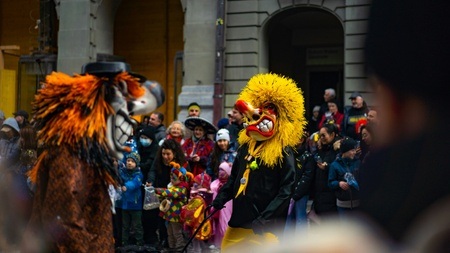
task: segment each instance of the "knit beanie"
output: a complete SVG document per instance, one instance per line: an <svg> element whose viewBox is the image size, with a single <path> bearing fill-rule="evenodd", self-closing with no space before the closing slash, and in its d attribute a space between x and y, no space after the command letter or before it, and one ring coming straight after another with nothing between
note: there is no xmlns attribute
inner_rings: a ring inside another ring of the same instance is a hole
<svg viewBox="0 0 450 253"><path fill-rule="evenodd" d="M228 175L228 177L231 173L231 167L229 163L227 162L222 162L219 166L219 170L221 169L225 171Z"/></svg>
<svg viewBox="0 0 450 253"><path fill-rule="evenodd" d="M211 179L211 178L208 174L204 173L200 173L194 177L194 183L198 185L197 186L196 188L203 188L210 189Z"/></svg>
<svg viewBox="0 0 450 253"><path fill-rule="evenodd" d="M343 153L347 152L348 151L356 148L357 143L354 139L347 137L345 137L341 142L340 148L340 152Z"/></svg>
<svg viewBox="0 0 450 253"><path fill-rule="evenodd" d="M145 127L141 130L140 135L144 135L152 140L152 141L155 140L155 128L151 126L147 126Z"/></svg>
<svg viewBox="0 0 450 253"><path fill-rule="evenodd" d="M216 135L216 141L223 140L225 140L230 141L230 137L229 132L227 129L222 129L218 130L218 131Z"/></svg>
<svg viewBox="0 0 450 253"><path fill-rule="evenodd" d="M140 161L141 159L140 160L140 155L136 152L132 152L126 155L127 160L129 158L130 158L134 160L136 164L136 166L139 166Z"/></svg>
<svg viewBox="0 0 450 253"><path fill-rule="evenodd" d="M219 120L217 124L217 127L220 129L225 128L228 124L229 126L229 119L227 118L223 118Z"/></svg>
<svg viewBox="0 0 450 253"><path fill-rule="evenodd" d="M188 112L191 108L194 109L198 109L200 113L201 109L201 108L199 104L195 102L193 102L189 104L188 107Z"/></svg>

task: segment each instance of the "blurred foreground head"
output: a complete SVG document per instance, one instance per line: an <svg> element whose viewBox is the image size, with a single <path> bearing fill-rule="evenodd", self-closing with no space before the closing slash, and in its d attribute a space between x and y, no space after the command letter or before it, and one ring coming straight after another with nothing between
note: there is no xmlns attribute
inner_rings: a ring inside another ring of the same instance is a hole
<svg viewBox="0 0 450 253"><path fill-rule="evenodd" d="M450 8L450 2L445 0L431 0L427 1L415 0L407 1L373 0L369 22L369 30L366 42L366 58L369 74L375 75L383 81L400 96L403 94L408 95L415 95L431 103L440 103L434 99L448 96L447 86L450 80L450 65L448 61L450 54L450 33L448 26L450 19L448 12Z"/></svg>
<svg viewBox="0 0 450 253"><path fill-rule="evenodd" d="M341 220L337 217L321 221L320 225L313 225L309 228L307 228L300 234L293 231L290 236L287 236L279 245L267 247L260 252L269 253L295 253L299 252L304 253L327 253L331 252L336 253L393 253L393 245L380 233L376 230L376 226L365 220L356 219L349 219Z"/></svg>
<svg viewBox="0 0 450 253"><path fill-rule="evenodd" d="M422 131L420 122L443 118L443 114L449 114L449 110L441 102L448 97L448 85L450 81L450 65L448 61L450 54L450 33L447 25L450 21L450 16L447 12L450 8L450 1L442 0L432 0L428 1L416 0L407 1L373 0L369 21L368 34L366 42L366 60L369 79L378 100L376 104L380 106L381 115L384 127L399 131L386 138L383 133L380 138L396 140L395 139L410 136ZM408 129L403 134L399 126L408 124ZM424 113L427 118L423 119Z"/></svg>

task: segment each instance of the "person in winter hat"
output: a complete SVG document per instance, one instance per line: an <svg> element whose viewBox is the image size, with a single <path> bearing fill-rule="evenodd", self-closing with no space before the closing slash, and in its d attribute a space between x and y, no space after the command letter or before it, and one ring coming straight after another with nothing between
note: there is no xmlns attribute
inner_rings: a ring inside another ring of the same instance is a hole
<svg viewBox="0 0 450 253"><path fill-rule="evenodd" d="M225 140L229 142L230 141L230 137L229 132L227 129L221 129L217 132L216 137L216 141L223 140Z"/></svg>
<svg viewBox="0 0 450 253"><path fill-rule="evenodd" d="M357 145L357 142L353 139L349 137L342 139L340 146L340 153L343 154L351 150L352 150L356 149Z"/></svg>
<svg viewBox="0 0 450 253"><path fill-rule="evenodd" d="M232 208L232 201L228 201L223 209L219 210L213 217L213 229L214 233L212 242L215 248L220 248L222 240L225 234L225 232L228 226L228 222L231 216ZM210 187L213 194L213 200L216 196L223 185L227 182L229 177L231 174L231 165L226 162L222 162L219 167L218 178L212 182Z"/></svg>
<svg viewBox="0 0 450 253"><path fill-rule="evenodd" d="M168 243L170 250L180 251L184 247L183 226L180 217L182 206L187 203L188 189L188 185L186 181L186 169L175 162L169 162L172 167L171 172L171 181L167 188L156 188L155 191L157 195L165 199L161 202L160 211L161 209L160 216L164 218L167 222Z"/></svg>
<svg viewBox="0 0 450 253"><path fill-rule="evenodd" d="M229 118L222 118L218 121L217 125L218 129L225 129L230 123Z"/></svg>
<svg viewBox="0 0 450 253"><path fill-rule="evenodd" d="M158 151L159 145L155 140L155 128L151 126L145 126L138 131L136 138L137 149L139 154L141 157L140 168L143 174L143 182L147 182L149 172L152 167L154 161L156 157ZM145 208L142 212L142 221L144 232L144 241L146 245L158 245L158 236L156 232L157 228L157 223L153 221L153 220L158 218L159 210L157 209L145 210ZM142 187L142 194L145 194L145 191Z"/></svg>
<svg viewBox="0 0 450 253"><path fill-rule="evenodd" d="M28 118L29 120L29 113L24 110L18 110L17 112L13 113L15 119L18 123L19 127L22 128L25 126L29 125Z"/></svg>
<svg viewBox="0 0 450 253"><path fill-rule="evenodd" d="M211 178L208 174L204 173L201 173L201 174L196 175L193 180L192 191L197 191L201 189L203 189L210 190Z"/></svg>
<svg viewBox="0 0 450 253"><path fill-rule="evenodd" d="M20 130L19 126L17 122L14 118L11 117L6 119L1 127L0 132L0 161L1 165L7 168L17 161L19 160L20 150L19 144L20 136Z"/></svg>
<svg viewBox="0 0 450 253"><path fill-rule="evenodd" d="M345 137L341 142L340 149L340 156L335 161L330 164L328 182L330 189L334 190L337 198L336 205L340 216L346 216L349 212L357 209L359 205L359 186L358 182L360 162L360 159L355 159L357 143L355 140L349 137Z"/></svg>
<svg viewBox="0 0 450 253"><path fill-rule="evenodd" d="M148 174L153 163L155 159L159 146L155 139L155 127L148 126L143 128L137 133L136 140L137 151L141 158L140 164L140 168L144 176L144 182L146 182Z"/></svg>
<svg viewBox="0 0 450 253"><path fill-rule="evenodd" d="M132 152L126 155L127 161L126 167L129 169L131 168L132 169L139 168L140 163L141 159L139 154L136 152ZM135 165L136 166L132 166L130 162L129 164L129 159L132 159L134 161Z"/></svg>
<svg viewBox="0 0 450 253"><path fill-rule="evenodd" d="M234 161L237 153L235 149L235 145L231 143L230 139L231 141L229 130L225 129L219 129L216 135L216 141L212 152L208 159L207 168L206 172L213 180L218 178L219 169L219 165L223 162L228 162L226 163L232 164Z"/></svg>
<svg viewBox="0 0 450 253"><path fill-rule="evenodd" d="M143 180L143 176L139 167L140 157L137 152L132 152L126 155L126 161L125 168L120 168L120 174L123 184L121 188L122 192L122 246L130 245L130 239L132 235L135 239L138 246L144 246L142 219L142 211L143 203L141 187ZM134 231L134 235L131 234L131 231Z"/></svg>
<svg viewBox="0 0 450 253"><path fill-rule="evenodd" d="M19 134L20 130L19 126L17 122L14 118L10 117L11 118L7 118L3 123L1 128L1 132L9 132L9 130L14 130L14 134L20 135Z"/></svg>
<svg viewBox="0 0 450 253"><path fill-rule="evenodd" d="M205 211L210 203L212 202L212 193L210 189L211 181L211 177L207 173L203 172L194 177L190 193L190 199L185 208L192 210L192 206L195 206L195 203L202 202L195 209L193 215L185 215L185 230L188 231L190 236L193 236L194 232L198 229L200 224L203 220ZM209 219L195 236L190 247L189 252L202 252L208 246L207 243L212 234L212 221ZM197 215L198 212L201 215ZM208 211L206 214L209 215Z"/></svg>

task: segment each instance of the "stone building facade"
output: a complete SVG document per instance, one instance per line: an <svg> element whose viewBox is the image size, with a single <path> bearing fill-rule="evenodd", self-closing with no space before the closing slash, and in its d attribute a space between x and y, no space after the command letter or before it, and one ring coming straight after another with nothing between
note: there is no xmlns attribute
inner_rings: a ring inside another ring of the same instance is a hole
<svg viewBox="0 0 450 253"><path fill-rule="evenodd" d="M304 91L307 111L322 100L323 90L329 87L335 88L339 98L343 104L349 104L348 98L353 91L360 91L370 106L372 101L370 88L367 84L364 68L363 48L371 0L254 0L232 1L225 1L225 38L224 89L222 118L232 106L237 96L248 79L255 74L263 72L273 72L292 77ZM221 8L220 1L198 0L181 0L185 14L184 43L184 68L185 72L182 91L179 97L179 104L185 106L194 100L198 101L205 107L204 114L210 119L214 110L214 91L215 57L218 52L214 45L217 41L216 31L218 24L217 8ZM179 114L184 116L185 112Z"/></svg>
<svg viewBox="0 0 450 253"><path fill-rule="evenodd" d="M369 105L373 104L370 88L367 83L364 68L363 48L371 0L159 0L52 0L57 14L57 70L71 74L79 72L84 63L98 60L100 56L112 59L123 59L131 64L132 69L162 83L167 95L166 105L158 109L166 115L166 125L175 119L185 119L187 106L191 102L198 102L202 108L202 116L216 123L233 105L240 91L250 77L257 73L274 72L293 78L304 92L307 114L315 104L323 103L323 90L330 87L335 88L340 102L348 106L350 94L355 91L361 92ZM11 27L0 30L0 44L16 44L16 32ZM14 17L20 13L19 9L4 14ZM21 8L27 8L25 2L30 0L19 0ZM6 9L10 7L2 0L1 8ZM5 66L13 66L10 60L6 58ZM24 15L16 18L23 18L30 10L23 10ZM176 56L181 64L174 64Z"/></svg>

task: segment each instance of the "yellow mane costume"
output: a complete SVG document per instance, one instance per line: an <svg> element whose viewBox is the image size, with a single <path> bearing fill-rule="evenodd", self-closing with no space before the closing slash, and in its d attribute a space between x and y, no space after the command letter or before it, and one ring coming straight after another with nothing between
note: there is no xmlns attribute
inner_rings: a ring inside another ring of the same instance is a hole
<svg viewBox="0 0 450 253"><path fill-rule="evenodd" d="M240 251L247 248L256 251L264 250L267 245L279 243L277 234L283 230L285 222L292 191L295 183L295 147L300 141L306 122L304 115L304 102L302 93L293 80L276 74L269 73L267 74L257 74L250 79L240 94L234 106L244 117L244 129L239 134L238 140L240 144L229 180L222 188L213 201L212 206L216 209L221 209L232 198L232 212L225 235L222 240L221 251L225 253Z"/></svg>
<svg viewBox="0 0 450 253"><path fill-rule="evenodd" d="M260 108L266 103L271 103L275 105L278 116L273 129L274 135L269 139L262 141L261 148L256 149L258 141L248 135L246 131L241 131L239 135L238 141L241 145L247 143L249 146L249 153L255 157L259 157L262 162L271 167L280 162L283 154L283 148L289 146L294 147L299 141L303 133L303 130L306 125L306 120L304 116L304 99L301 91L292 79L270 73L266 74L260 74L256 75L249 80L247 85L237 98L250 104L255 108ZM257 124L257 122L250 117L246 117L248 125Z"/></svg>

